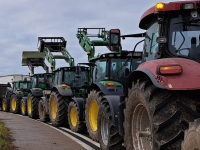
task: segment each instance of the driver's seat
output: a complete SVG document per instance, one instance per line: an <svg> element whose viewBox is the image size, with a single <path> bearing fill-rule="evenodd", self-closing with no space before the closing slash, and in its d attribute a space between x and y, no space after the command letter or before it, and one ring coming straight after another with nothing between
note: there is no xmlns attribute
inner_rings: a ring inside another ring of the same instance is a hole
<svg viewBox="0 0 200 150"><path fill-rule="evenodd" d="M197 41L196 37L192 37L191 40L191 46L189 54L189 57L196 59L198 59L200 56L200 43L197 47L196 45Z"/></svg>

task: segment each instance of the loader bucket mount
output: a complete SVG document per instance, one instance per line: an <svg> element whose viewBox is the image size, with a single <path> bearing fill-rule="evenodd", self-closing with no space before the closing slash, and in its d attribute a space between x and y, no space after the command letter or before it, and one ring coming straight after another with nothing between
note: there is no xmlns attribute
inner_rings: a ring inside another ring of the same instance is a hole
<svg viewBox="0 0 200 150"><path fill-rule="evenodd" d="M31 74L34 74L34 67L38 67L40 66L44 68L44 69L47 73L49 72L48 67L45 63L45 54L44 52L32 51L23 51L22 54L22 66L28 66L31 71Z"/></svg>
<svg viewBox="0 0 200 150"><path fill-rule="evenodd" d="M44 52L44 48L46 47L52 52L60 52L62 51L62 47L64 47L65 48L67 43L65 39L62 37L38 37L39 48L38 49L39 52Z"/></svg>

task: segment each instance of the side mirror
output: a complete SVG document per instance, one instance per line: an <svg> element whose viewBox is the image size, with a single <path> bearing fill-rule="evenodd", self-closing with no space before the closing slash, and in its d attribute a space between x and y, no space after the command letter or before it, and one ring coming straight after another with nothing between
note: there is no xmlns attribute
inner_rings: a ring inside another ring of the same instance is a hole
<svg viewBox="0 0 200 150"><path fill-rule="evenodd" d="M7 87L11 87L11 85L9 81L7 84Z"/></svg>
<svg viewBox="0 0 200 150"><path fill-rule="evenodd" d="M121 44L120 31L119 29L111 29L109 32L109 43L110 47L113 46L117 46Z"/></svg>
<svg viewBox="0 0 200 150"><path fill-rule="evenodd" d="M167 38L164 36L159 36L161 37L157 37L156 41L158 42L156 43L163 44L167 43Z"/></svg>

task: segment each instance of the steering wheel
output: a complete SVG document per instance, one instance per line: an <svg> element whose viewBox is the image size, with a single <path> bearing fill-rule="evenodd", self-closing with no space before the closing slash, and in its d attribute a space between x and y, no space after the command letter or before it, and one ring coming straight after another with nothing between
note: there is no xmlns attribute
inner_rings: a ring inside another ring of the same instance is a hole
<svg viewBox="0 0 200 150"><path fill-rule="evenodd" d="M178 50L178 54L184 56L188 56L189 54L190 48L182 48ZM181 54L181 50L182 52L184 50L188 50L188 54L186 55Z"/></svg>

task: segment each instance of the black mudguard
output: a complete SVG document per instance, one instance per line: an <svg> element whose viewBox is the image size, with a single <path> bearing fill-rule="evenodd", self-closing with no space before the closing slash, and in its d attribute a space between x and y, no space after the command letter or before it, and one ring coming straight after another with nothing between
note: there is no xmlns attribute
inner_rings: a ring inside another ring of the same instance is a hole
<svg viewBox="0 0 200 150"><path fill-rule="evenodd" d="M119 130L119 134L122 135L124 135L124 126L123 128L124 117L125 101L125 97L123 96L117 96L109 95L102 97L105 98L109 103L110 108L111 112L112 120L111 119L112 125L117 126L118 126Z"/></svg>
<svg viewBox="0 0 200 150"><path fill-rule="evenodd" d="M73 97L72 100L77 104L79 112L79 120L81 121L85 121L85 106L86 100L84 98L78 97Z"/></svg>
<svg viewBox="0 0 200 150"><path fill-rule="evenodd" d="M14 93L18 99L22 99L20 98L24 97L24 94L19 94L16 90Z"/></svg>
<svg viewBox="0 0 200 150"><path fill-rule="evenodd" d="M70 89L66 89L68 90L58 87L60 86L55 86L52 90L52 91L56 91L54 90L58 91L61 96L68 96L69 97L73 96L72 90Z"/></svg>
<svg viewBox="0 0 200 150"><path fill-rule="evenodd" d="M33 96L38 97L42 97L43 95L43 91L41 90L35 91L37 90L31 89L30 90Z"/></svg>
<svg viewBox="0 0 200 150"><path fill-rule="evenodd" d="M22 94L16 94L16 97L20 99L25 95Z"/></svg>
<svg viewBox="0 0 200 150"><path fill-rule="evenodd" d="M119 126L119 124L123 123L124 118L123 111L125 107L125 101L124 96L117 96L111 95L107 95L102 98L103 99L105 98L109 103L109 104L111 111L112 120L111 120L113 125L115 126Z"/></svg>
<svg viewBox="0 0 200 150"><path fill-rule="evenodd" d="M100 91L102 91L104 95L114 95L123 96L124 95L123 91L123 87L107 87L100 83L96 82L92 84L91 85L89 89L89 91L93 90L94 89L100 89Z"/></svg>

